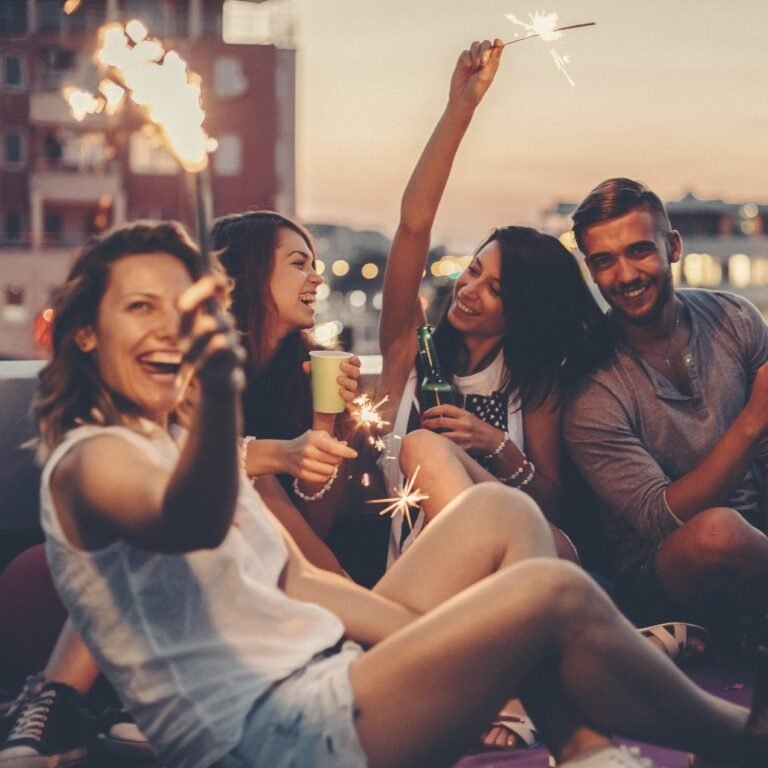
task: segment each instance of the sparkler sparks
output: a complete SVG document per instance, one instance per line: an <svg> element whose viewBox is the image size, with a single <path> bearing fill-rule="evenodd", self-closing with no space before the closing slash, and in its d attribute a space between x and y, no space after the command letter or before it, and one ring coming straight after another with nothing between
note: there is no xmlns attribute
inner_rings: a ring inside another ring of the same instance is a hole
<svg viewBox="0 0 768 768"><path fill-rule="evenodd" d="M383 397L379 402L374 404L367 394L363 394L353 400L353 403L358 406L357 410L352 412L359 425L369 429L373 428L377 429L382 428L390 423L381 418L378 410L384 403L388 401L388 396Z"/></svg>
<svg viewBox="0 0 768 768"><path fill-rule="evenodd" d="M209 152L215 148L215 144L202 127L205 115L201 106L200 79L196 74L187 70L186 62L174 51L166 52L160 42L148 36L147 28L135 19L124 28L119 24L107 25L102 31L102 47L97 53L97 59L108 68L115 81L129 92L131 99L145 110L149 119L160 128L167 145L186 171L199 172L207 166Z"/></svg>
<svg viewBox="0 0 768 768"><path fill-rule="evenodd" d="M160 42L149 37L146 27L139 20L132 20L124 28L120 23L109 24L101 29L101 46L96 55L97 60L106 67L108 76L100 82L98 95L74 88L65 89L64 94L76 119L81 120L88 114L100 113L106 109L108 114L114 113L127 92L134 103L143 108L148 118L161 132L167 147L187 172L199 172L207 166L209 152L215 150L216 142L208 136L202 126L205 114L201 106L200 79L196 74L187 70L186 62L174 51L166 52Z"/></svg>
<svg viewBox="0 0 768 768"><path fill-rule="evenodd" d="M545 42L553 42L559 40L562 36L564 31L596 25L594 21L558 27L558 14L554 12L550 13L543 13L535 12L529 14L530 23L520 20L513 14L505 14L506 18L525 29L528 34L505 43L503 47L537 37L541 38ZM557 69L561 71L572 87L575 83L567 71L566 66L570 61L568 55L560 55L555 49L550 51Z"/></svg>
<svg viewBox="0 0 768 768"><path fill-rule="evenodd" d="M367 503L384 503L389 504L378 513L381 515L389 514L393 516L399 512L402 514L411 531L413 530L413 521L411 515L411 508L418 508L421 502L429 498L429 496L422 493L418 488L414 488L415 483L420 467L421 466L417 466L412 476L406 479L404 483L395 487L394 491L396 495L390 498L377 499L368 501Z"/></svg>
<svg viewBox="0 0 768 768"><path fill-rule="evenodd" d="M562 37L562 31L557 29L558 15L554 12L546 14L537 12L529 13L530 24L520 20L513 14L505 14L508 19L518 25L522 26L528 33L527 37L532 37L539 36L545 41L553 41Z"/></svg>

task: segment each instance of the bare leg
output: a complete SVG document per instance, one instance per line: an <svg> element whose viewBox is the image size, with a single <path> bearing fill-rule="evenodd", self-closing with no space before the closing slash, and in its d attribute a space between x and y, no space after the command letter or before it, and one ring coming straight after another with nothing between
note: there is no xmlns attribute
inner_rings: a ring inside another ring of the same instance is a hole
<svg viewBox="0 0 768 768"><path fill-rule="evenodd" d="M484 482L499 483L498 479L484 468L463 450L446 438L428 430L421 429L404 436L400 454L400 463L404 473L410 477L419 466L417 485L429 498L421 504L427 523L433 519L462 491L477 483ZM547 523L555 542L558 556L578 564L578 555L567 537L554 525Z"/></svg>
<svg viewBox="0 0 768 768"><path fill-rule="evenodd" d="M316 566L332 572L344 575L344 571L335 556L327 545L312 528L292 502L274 475L259 477L255 482L255 486L265 503L289 533L307 559Z"/></svg>
<svg viewBox="0 0 768 768"><path fill-rule="evenodd" d="M45 676L47 681L67 684L76 690L81 695L85 695L89 692L99 675L100 671L93 657L68 617L63 626L44 671Z"/></svg>
<svg viewBox="0 0 768 768"><path fill-rule="evenodd" d="M525 494L496 482L487 482L472 486L459 494L419 536L411 547L395 562L373 590L423 614L460 592L496 572L530 557L554 557L555 553L545 520L535 502ZM565 748L584 750L604 746L608 739L585 725L584 720L562 696L546 697L546 705L538 707L535 720L551 744L561 744ZM488 744L506 743L507 731L491 730L483 741ZM506 701L504 707L522 715L526 712L518 701ZM497 713L493 712L480 728L485 728Z"/></svg>
<svg viewBox="0 0 768 768"><path fill-rule="evenodd" d="M373 766L444 765L467 746L508 697L533 688L541 692L542 702L530 697L536 717L548 698L546 668L556 677L558 689L548 694L562 696L583 721L605 731L680 749L689 749L720 760L734 753L747 712L701 691L637 634L590 578L571 565L549 558L533 558L512 566L472 586L370 650L350 666L350 674L360 712L356 727ZM545 735L558 757L566 757L572 726L558 736L555 723Z"/></svg>
<svg viewBox="0 0 768 768"><path fill-rule="evenodd" d="M712 508L701 512L665 539L657 557L657 568L665 588L678 602L696 605L710 605L713 597L741 600L748 596L753 600L753 607L763 610L768 609L765 586L768 581L768 537L745 521L735 510L728 508Z"/></svg>

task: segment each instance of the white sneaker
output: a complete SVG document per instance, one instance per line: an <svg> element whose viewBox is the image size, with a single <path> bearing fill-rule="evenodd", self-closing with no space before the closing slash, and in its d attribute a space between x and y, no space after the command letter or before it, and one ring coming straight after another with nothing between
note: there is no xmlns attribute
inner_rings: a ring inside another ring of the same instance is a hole
<svg viewBox="0 0 768 768"><path fill-rule="evenodd" d="M557 768L654 768L652 761L642 756L637 748L621 745L603 748L577 757L559 764Z"/></svg>

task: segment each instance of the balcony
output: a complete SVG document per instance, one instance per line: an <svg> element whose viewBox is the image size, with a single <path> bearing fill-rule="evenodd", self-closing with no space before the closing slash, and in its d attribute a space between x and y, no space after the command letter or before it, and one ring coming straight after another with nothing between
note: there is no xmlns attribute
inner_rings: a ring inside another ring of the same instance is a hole
<svg viewBox="0 0 768 768"><path fill-rule="evenodd" d="M32 93L30 99L30 123L39 125L74 126L82 125L73 117L67 102L59 91L51 92L38 91ZM88 115L87 126L90 129L104 129L107 125L108 118L106 114Z"/></svg>
<svg viewBox="0 0 768 768"><path fill-rule="evenodd" d="M96 171L63 168L55 169L38 169L33 171L30 180L30 191L32 196L39 196L42 200L94 204L105 198L113 199L123 194L123 179L119 168L115 163L106 168Z"/></svg>

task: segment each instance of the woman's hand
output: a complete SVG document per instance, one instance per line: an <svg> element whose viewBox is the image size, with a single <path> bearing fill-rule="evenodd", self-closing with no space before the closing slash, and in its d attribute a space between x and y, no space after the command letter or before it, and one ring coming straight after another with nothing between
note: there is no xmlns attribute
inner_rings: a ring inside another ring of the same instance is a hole
<svg viewBox="0 0 768 768"><path fill-rule="evenodd" d="M339 394L344 401L348 404L352 402L357 396L357 392L360 375L361 362L358 356L352 355L351 357L342 361L339 366L343 374L336 378L339 385ZM311 363L307 361L303 363L303 369L306 374L311 375Z"/></svg>
<svg viewBox="0 0 768 768"><path fill-rule="evenodd" d="M287 440L283 442L284 471L301 480L313 483L325 483L330 477L343 459L352 459L357 456L357 452L342 441L337 440L324 430L308 430L301 435L291 440Z"/></svg>
<svg viewBox="0 0 768 768"><path fill-rule="evenodd" d="M428 409L422 414L421 421L422 427L439 432L470 454L479 455L487 455L496 449L500 441L500 430L484 421L472 413L460 407L451 405L440 405Z"/></svg>
<svg viewBox="0 0 768 768"><path fill-rule="evenodd" d="M245 380L241 366L246 361L246 354L240 343L231 316L222 309L227 289L227 282L222 276L206 275L196 282L181 294L177 303L181 315L179 344L185 366L190 366L200 385L205 396L215 396L242 391Z"/></svg>
<svg viewBox="0 0 768 768"><path fill-rule="evenodd" d="M450 82L449 95L449 104L463 105L473 109L478 105L493 81L498 68L503 49L503 41L496 39L493 44L488 40L481 42L473 42L469 49L462 52L458 60Z"/></svg>

